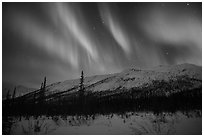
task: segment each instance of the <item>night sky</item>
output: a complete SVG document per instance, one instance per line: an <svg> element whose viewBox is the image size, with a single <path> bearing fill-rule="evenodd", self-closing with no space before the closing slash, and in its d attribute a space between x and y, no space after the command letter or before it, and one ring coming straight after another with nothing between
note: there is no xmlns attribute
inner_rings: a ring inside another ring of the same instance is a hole
<svg viewBox="0 0 204 137"><path fill-rule="evenodd" d="M39 88L44 76L46 76L49 84L61 81L80 77L81 70L84 70L85 76L104 74L119 72L127 68L133 67L144 68L148 68L160 65L171 65L185 63L190 63L202 66L202 3L3 3L2 37L2 54L3 81L23 85L30 87Z"/></svg>

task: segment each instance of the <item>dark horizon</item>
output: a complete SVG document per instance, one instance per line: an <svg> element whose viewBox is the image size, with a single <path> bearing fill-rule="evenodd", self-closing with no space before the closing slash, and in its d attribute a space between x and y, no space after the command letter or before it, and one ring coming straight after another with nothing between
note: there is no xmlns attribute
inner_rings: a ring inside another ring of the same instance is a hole
<svg viewBox="0 0 204 137"><path fill-rule="evenodd" d="M149 68L161 65L173 65L187 63L202 66L202 2L190 2L168 3L164 2L150 3L143 3L139 2L131 3L7 3L3 2L2 7L2 81L22 85L33 88L39 88L44 77L47 76L48 84L71 79L76 79L80 77L81 70L83 70L86 76L90 76L97 75L120 72L125 69L134 67L145 68Z"/></svg>

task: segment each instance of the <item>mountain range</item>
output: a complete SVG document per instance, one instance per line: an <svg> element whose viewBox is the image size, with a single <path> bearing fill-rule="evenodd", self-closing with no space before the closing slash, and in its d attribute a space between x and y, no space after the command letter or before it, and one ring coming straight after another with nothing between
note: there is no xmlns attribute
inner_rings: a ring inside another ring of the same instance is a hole
<svg viewBox="0 0 204 137"><path fill-rule="evenodd" d="M160 66L149 69L130 68L118 73L103 75L97 75L88 77L84 76L84 82L83 82L85 89L81 95L80 88L81 79L68 80L61 82L57 82L46 86L32 92L30 92L18 97L10 102L6 101L3 103L6 114L16 113L35 114L72 114L91 113L89 114L98 113L104 113L132 111L153 111L158 112L165 111L188 110L201 109L202 105L202 67L190 64L179 64L181 65L165 66ZM14 107L11 110L8 106ZM16 112L12 110L16 108Z"/></svg>
<svg viewBox="0 0 204 137"><path fill-rule="evenodd" d="M13 95L13 93L16 86L16 93L15 97L23 96L24 95L28 93L36 90L35 88L31 88L21 85L17 85L7 82L2 82L2 98L5 99L8 92L9 90L9 94L12 95Z"/></svg>
<svg viewBox="0 0 204 137"><path fill-rule="evenodd" d="M150 88L152 92L153 90L155 95L160 94L164 94L168 96L169 94L185 90L190 90L202 87L202 67L190 64L179 64L181 65L165 66L160 66L149 69L137 69L133 68L127 69L119 73L110 74L104 75L97 75L84 78L85 94L87 93L105 95L110 95L122 93L126 91L129 91L133 89L141 89L139 90ZM45 94L47 97L52 96L52 97L56 95L59 96L65 96L73 94L78 92L79 88L80 79L75 79L73 80L67 80L62 82L58 82L51 84L47 86ZM35 92L32 92L25 95L26 96L30 96ZM36 91L37 92L40 90Z"/></svg>

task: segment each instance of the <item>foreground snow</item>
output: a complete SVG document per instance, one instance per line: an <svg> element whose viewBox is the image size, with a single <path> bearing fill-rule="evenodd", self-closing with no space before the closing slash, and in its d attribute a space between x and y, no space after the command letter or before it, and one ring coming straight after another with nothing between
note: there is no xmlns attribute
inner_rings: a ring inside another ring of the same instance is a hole
<svg viewBox="0 0 204 137"><path fill-rule="evenodd" d="M200 112L191 112L187 114L184 114L180 112L174 113L175 114L169 113L164 113L157 115L150 113L136 113L130 112L122 115L116 114L107 115L83 116L71 116L63 117L59 116L49 117L42 116L35 119L34 117L30 117L27 119L23 118L20 120L15 117L14 123L11 128L11 134L119 134L117 135L124 134L201 134L202 126L202 118Z"/></svg>

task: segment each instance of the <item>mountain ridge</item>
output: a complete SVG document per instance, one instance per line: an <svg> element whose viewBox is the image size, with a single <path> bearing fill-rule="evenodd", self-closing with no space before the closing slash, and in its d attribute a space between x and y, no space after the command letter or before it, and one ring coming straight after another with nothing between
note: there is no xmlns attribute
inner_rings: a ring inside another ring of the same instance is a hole
<svg viewBox="0 0 204 137"><path fill-rule="evenodd" d="M13 95L14 88L16 87L16 97L21 96L22 96L28 93L37 90L34 88L30 88L23 85L17 85L7 82L2 82L2 98L5 99L8 91L10 91L10 95Z"/></svg>
<svg viewBox="0 0 204 137"><path fill-rule="evenodd" d="M203 67L192 64L185 63L185 64L174 65L168 66L161 66L155 67L151 69L146 69L130 68L120 72L120 73L107 74L103 75L97 75L86 77L84 77L84 85L86 90L93 93L107 91L113 91L117 89L129 89L142 87L146 86L151 85L153 81L161 81L163 80L167 82L170 80L172 80L176 81L177 77L184 77L184 76L191 79L198 80L194 85L195 87L202 86L202 74L202 68ZM45 95L48 96L56 94L60 95L61 94L63 95L75 93L79 90L79 87L80 79L74 79L72 80L67 80L60 82L53 83L47 86L46 85L46 90ZM35 92L31 92L23 96L28 96L33 94L37 91L38 93L39 91L40 90L36 90Z"/></svg>
<svg viewBox="0 0 204 137"><path fill-rule="evenodd" d="M22 96L15 99L15 105L24 113L29 112L35 114L35 110L30 109L32 105L36 109L38 113L51 113L49 114L62 113L89 113L118 112L138 110L139 111L146 110L151 111L166 111L187 110L200 109L202 105L202 67L188 64L178 65L166 67L160 67L156 69L148 70L140 70L130 69L123 71L120 73L93 76L89 77L84 77L84 84L85 90L82 95L79 91L80 83L80 79L70 80L54 83L47 86L42 90L39 89ZM20 104L24 106L19 106Z"/></svg>
<svg viewBox="0 0 204 137"><path fill-rule="evenodd" d="M87 90L93 90L94 92L98 91L111 90L117 89L121 84L125 88L138 87L146 83L148 83L154 80L165 80L167 81L176 77L177 76L182 76L186 75L190 78L194 78L197 79L202 80L202 67L191 64L179 64L181 65L168 66L164 67L160 67L152 69L148 69L142 70L143 69L138 70L133 68L127 69L119 73L110 74L102 75L98 75L87 77L84 78L84 86L90 88ZM47 86L47 91L50 92L58 92L67 90L74 87L75 86L79 85L79 79L75 79L71 80L67 80L62 82L54 83L50 85ZM93 86L96 85L96 84L99 86ZM97 84L98 83L102 83L101 84ZM88 87L91 86L92 88Z"/></svg>

